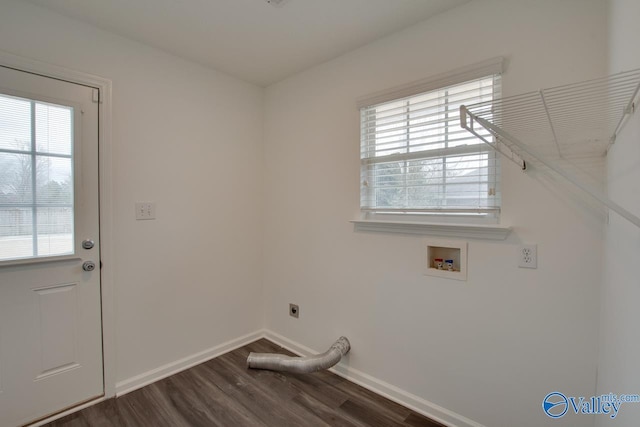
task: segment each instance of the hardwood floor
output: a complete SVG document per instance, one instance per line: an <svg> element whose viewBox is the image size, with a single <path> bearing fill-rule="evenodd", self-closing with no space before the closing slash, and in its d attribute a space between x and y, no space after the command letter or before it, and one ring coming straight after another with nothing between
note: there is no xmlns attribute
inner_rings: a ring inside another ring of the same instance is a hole
<svg viewBox="0 0 640 427"><path fill-rule="evenodd" d="M297 426L342 426L347 427L384 426L442 427L444 426L327 371L303 375L246 369L246 359L250 351L267 352L290 353L267 340L262 339L214 359L120 397L103 402L48 424L47 427L105 427L216 426L270 426L274 427Z"/></svg>

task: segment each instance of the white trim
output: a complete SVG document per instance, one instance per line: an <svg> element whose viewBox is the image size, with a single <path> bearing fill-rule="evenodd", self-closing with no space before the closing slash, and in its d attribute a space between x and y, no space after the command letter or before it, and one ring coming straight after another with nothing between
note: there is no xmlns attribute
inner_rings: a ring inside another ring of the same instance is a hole
<svg viewBox="0 0 640 427"><path fill-rule="evenodd" d="M496 57L474 64L456 69L449 72L443 73L421 80L412 82L377 92L358 99L357 104L358 109L426 92L447 86L453 85L467 81L480 78L494 74L502 74L505 68L504 57Z"/></svg>
<svg viewBox="0 0 640 427"><path fill-rule="evenodd" d="M103 396L73 407L69 409L46 418L31 424L28 424L29 427L37 427L42 426L49 423L62 418L86 408L102 402L108 399Z"/></svg>
<svg viewBox="0 0 640 427"><path fill-rule="evenodd" d="M111 80L90 74L19 56L0 50L0 63L4 66L66 81L96 88L100 90L101 96L99 111L99 127L100 209L101 259L103 266L101 270L103 354L104 384L105 398L113 397L115 393L116 365L115 336L114 289L113 242L112 236L113 226L112 171L112 144L111 140L112 130L112 84Z"/></svg>
<svg viewBox="0 0 640 427"><path fill-rule="evenodd" d="M116 386L116 397L119 397L150 384L222 355L264 337L263 329L231 340L216 346L172 362L117 383Z"/></svg>
<svg viewBox="0 0 640 427"><path fill-rule="evenodd" d="M27 265L36 264L45 264L68 262L78 262L83 259L75 255L50 256L36 257L17 259L13 259L0 261L0 268L7 267Z"/></svg>
<svg viewBox="0 0 640 427"><path fill-rule="evenodd" d="M505 240L512 228L504 226L473 224L452 224L416 222L385 221L367 220L353 220L349 222L354 223L354 231L396 233L467 238L483 239L490 240Z"/></svg>
<svg viewBox="0 0 640 427"><path fill-rule="evenodd" d="M365 373L350 367L343 361L330 370L330 371L373 392L443 424L450 427L486 427L481 424L408 392ZM264 338L265 338L296 354L305 356L320 353L269 330L264 330Z"/></svg>

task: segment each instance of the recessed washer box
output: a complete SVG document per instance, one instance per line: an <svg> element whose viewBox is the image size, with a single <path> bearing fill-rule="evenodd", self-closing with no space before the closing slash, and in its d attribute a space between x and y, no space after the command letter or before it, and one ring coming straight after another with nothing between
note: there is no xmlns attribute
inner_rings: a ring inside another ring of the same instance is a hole
<svg viewBox="0 0 640 427"><path fill-rule="evenodd" d="M467 253L468 243L465 241L435 240L429 240L426 253L426 264L424 274L427 275L463 281L467 281Z"/></svg>

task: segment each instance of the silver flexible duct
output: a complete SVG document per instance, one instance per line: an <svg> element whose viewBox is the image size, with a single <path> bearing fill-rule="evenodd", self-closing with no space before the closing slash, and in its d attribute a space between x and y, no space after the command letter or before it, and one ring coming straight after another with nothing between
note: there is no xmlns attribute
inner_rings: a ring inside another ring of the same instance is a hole
<svg viewBox="0 0 640 427"><path fill-rule="evenodd" d="M346 355L350 350L350 344L347 338L342 336L324 353L317 355L302 357L293 357L279 354L263 353L250 353L247 359L247 364L249 368L258 369L265 369L277 371L282 371L294 373L311 373L330 368L335 365L340 361L342 356Z"/></svg>

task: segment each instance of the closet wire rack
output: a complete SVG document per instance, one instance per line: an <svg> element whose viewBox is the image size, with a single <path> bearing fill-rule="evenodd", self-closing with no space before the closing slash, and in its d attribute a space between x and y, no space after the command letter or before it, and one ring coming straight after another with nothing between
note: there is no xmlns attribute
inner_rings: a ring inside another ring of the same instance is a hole
<svg viewBox="0 0 640 427"><path fill-rule="evenodd" d="M640 68L601 78L551 88L460 107L460 125L510 160L516 163L524 170L531 168L557 174L640 228L640 218L609 198L604 191L604 173L594 174L595 170L603 170L604 160L628 116L634 112L640 87ZM486 138L487 130L493 138Z"/></svg>

